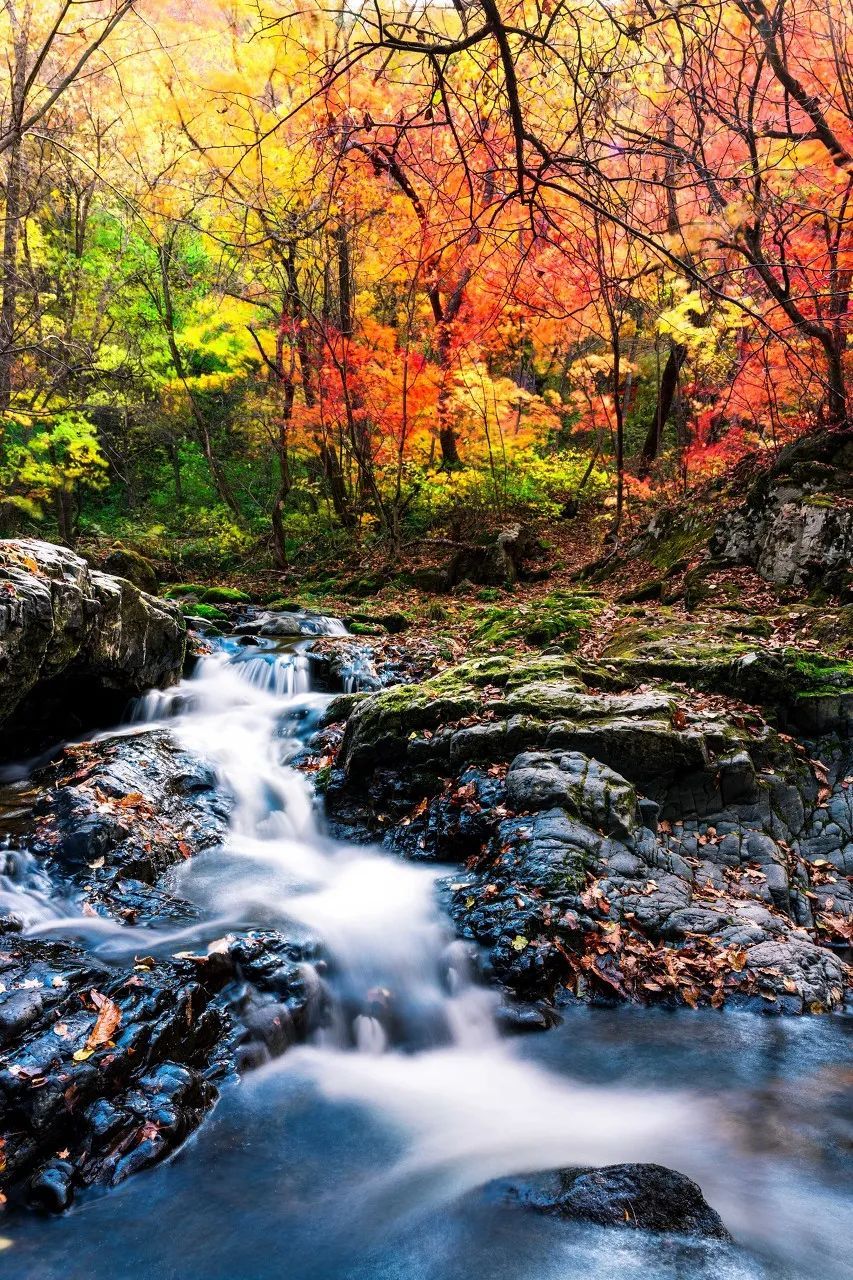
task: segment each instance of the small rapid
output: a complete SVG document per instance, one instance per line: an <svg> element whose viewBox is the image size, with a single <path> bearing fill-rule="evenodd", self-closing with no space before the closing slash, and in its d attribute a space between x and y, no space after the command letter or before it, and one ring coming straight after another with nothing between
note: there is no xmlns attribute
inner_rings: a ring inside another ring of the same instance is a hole
<svg viewBox="0 0 853 1280"><path fill-rule="evenodd" d="M521 1061L497 1032L495 994L476 980L467 947L454 937L439 908L435 882L443 871L413 864L375 848L343 844L330 838L309 781L290 764L317 726L332 695L312 691L311 664L302 641L260 652L229 643L201 661L193 677L171 692L149 694L136 712L137 725L168 724L183 746L206 757L234 802L229 837L223 847L189 861L177 874L175 890L199 906L218 928L264 925L313 942L323 958L311 977L325 995L323 1024L309 1044L291 1050L268 1069L308 1076L326 1096L379 1109L388 1121L409 1132L413 1148L390 1180L398 1187L405 1181L443 1200L499 1175L567 1164L663 1157L685 1119L685 1104L671 1095L658 1101L574 1086ZM342 675L349 688L358 683L360 667Z"/></svg>

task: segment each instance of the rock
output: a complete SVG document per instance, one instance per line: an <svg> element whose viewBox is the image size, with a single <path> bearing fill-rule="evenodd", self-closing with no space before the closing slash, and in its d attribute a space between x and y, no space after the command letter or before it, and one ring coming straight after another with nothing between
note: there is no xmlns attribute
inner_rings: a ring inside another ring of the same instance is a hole
<svg viewBox="0 0 853 1280"><path fill-rule="evenodd" d="M127 580L142 591L152 595L156 595L159 585L157 573L152 563L139 553L119 545L111 549L100 558L97 567L106 573Z"/></svg>
<svg viewBox="0 0 853 1280"><path fill-rule="evenodd" d="M33 808L39 827L27 846L65 879L89 886L89 903L124 919L137 919L139 910L169 915L167 895L144 894L169 867L223 841L230 809L229 799L218 790L215 774L205 763L180 747L168 731L158 729L134 735L122 735L67 747L55 761L37 772L32 781L42 790Z"/></svg>
<svg viewBox="0 0 853 1280"><path fill-rule="evenodd" d="M711 538L711 553L724 560L752 565L762 577L781 586L808 586L818 582L826 589L844 592L851 590L850 566L853 561L853 506L842 500L853 495L853 449L848 436L828 432L790 445L758 481L741 509L729 514Z"/></svg>
<svg viewBox="0 0 853 1280"><path fill-rule="evenodd" d="M456 859L466 864L448 886L448 908L461 937L480 946L488 969L513 997L525 1002L628 999L669 1005L751 1000L769 1013L839 1008L851 972L832 948L849 932L853 894L843 875L853 863L853 796L844 780L853 774L853 756L848 746L808 744L806 751L773 729L753 707L691 694L690 688L618 688L623 667L592 668L564 657L495 657L450 668L416 685L370 693L344 709L351 711L325 793L335 833L360 840L375 839L410 858ZM820 792L812 765L826 749L833 752L828 792Z"/></svg>
<svg viewBox="0 0 853 1280"><path fill-rule="evenodd" d="M30 1197L35 1204L49 1212L60 1212L69 1206L73 1197L71 1185L74 1173L74 1167L70 1162L62 1160L53 1160L43 1166L32 1179L30 1183Z"/></svg>
<svg viewBox="0 0 853 1280"><path fill-rule="evenodd" d="M27 1027L16 1026L14 1037L0 1055L0 1113L3 1117L5 1167L0 1170L0 1190L12 1201L28 1200L53 1212L66 1208L80 1188L113 1185L173 1151L200 1122L217 1097L212 1078L234 1072L243 1040L263 1040L266 1059L312 1029L322 1012L304 972L304 953L279 934L249 933L229 937L225 948L198 957L144 958L128 969L106 965L83 952L76 944L0 935L2 983L19 996L41 996L41 1008L27 1004ZM109 1043L91 1046L90 1039L103 998L112 1001L119 1017Z"/></svg>
<svg viewBox="0 0 853 1280"><path fill-rule="evenodd" d="M447 578L449 585L453 586L466 580L473 583L492 586L512 585L521 577L526 576L526 563L540 552L539 541L532 532L520 525L516 524L501 530L490 544L483 546L466 546L459 549L448 567Z"/></svg>
<svg viewBox="0 0 853 1280"><path fill-rule="evenodd" d="M0 998L0 1043L7 1043L13 1040L37 1020L43 1012L43 1000L40 992L31 990L20 990L5 993Z"/></svg>
<svg viewBox="0 0 853 1280"><path fill-rule="evenodd" d="M531 752L519 756L512 762L506 780L507 798L511 806L519 811L549 808L559 805L608 834L630 834L637 827L637 796L635 790L626 780L604 765L578 752L552 753Z"/></svg>
<svg viewBox="0 0 853 1280"><path fill-rule="evenodd" d="M731 1237L719 1215L705 1200L700 1187L685 1175L656 1164L629 1163L590 1169L567 1169L526 1177L522 1180L509 1179L493 1184L488 1190L500 1199L542 1213L623 1229L695 1235L729 1241Z"/></svg>
<svg viewBox="0 0 853 1280"><path fill-rule="evenodd" d="M184 662L186 627L176 606L147 595L127 581L91 570L83 559L66 549L34 540L0 541L0 723L6 722L4 736L20 753L23 743L44 736L50 712L56 717L49 730L55 740L71 722L94 724L117 718L127 699L153 686L163 687L179 678Z"/></svg>
<svg viewBox="0 0 853 1280"><path fill-rule="evenodd" d="M233 628L233 634L240 636L261 636L269 638L293 638L301 636L315 636L345 634L345 628L338 619L329 618L323 615L304 612L282 612L262 611L255 616Z"/></svg>

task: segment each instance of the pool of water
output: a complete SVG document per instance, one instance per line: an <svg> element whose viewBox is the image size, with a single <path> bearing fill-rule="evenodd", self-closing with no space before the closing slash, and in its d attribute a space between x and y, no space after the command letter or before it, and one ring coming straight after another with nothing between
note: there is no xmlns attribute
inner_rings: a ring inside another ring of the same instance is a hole
<svg viewBox="0 0 853 1280"><path fill-rule="evenodd" d="M554 1031L511 1044L500 1051L528 1073L541 1068L580 1087L652 1089L649 1105L660 1105L661 1089L686 1098L704 1118L672 1161L696 1176L739 1240L738 1247L568 1224L501 1204L468 1185L489 1162L482 1143L474 1156L469 1135L482 1132L482 1106L492 1109L494 1150L517 1149L520 1168L532 1167L538 1143L549 1164L539 1098L495 1094L495 1076L514 1083L499 1055L483 1053L470 1060L428 1063L421 1129L411 1123L412 1063L399 1063L384 1083L406 1092L405 1108L327 1084L303 1049L226 1091L211 1121L170 1161L110 1193L79 1204L61 1220L16 1216L3 1223L2 1273L12 1280L269 1280L473 1280L768 1280L772 1277L817 1280L853 1275L848 1256L850 1080L836 1064L849 1060L849 1019L762 1019L750 1014L667 1014L622 1009L574 1012ZM440 1158L429 1158L432 1139L445 1147ZM531 1151L522 1141L526 1119L532 1129ZM441 1106L432 1084L448 1090ZM565 1116L553 1115L553 1129L560 1132Z"/></svg>

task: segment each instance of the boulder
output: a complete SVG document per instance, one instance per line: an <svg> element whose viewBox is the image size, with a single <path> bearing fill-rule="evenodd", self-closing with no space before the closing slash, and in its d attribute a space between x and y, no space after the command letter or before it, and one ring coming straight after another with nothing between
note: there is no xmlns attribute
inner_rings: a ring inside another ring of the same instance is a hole
<svg viewBox="0 0 853 1280"><path fill-rule="evenodd" d="M707 1203L698 1184L682 1174L654 1163L627 1163L599 1168L558 1170L518 1179L507 1179L491 1185L490 1192L507 1202L541 1213L623 1229L692 1235L729 1241L731 1237L718 1213Z"/></svg>
<svg viewBox="0 0 853 1280"><path fill-rule="evenodd" d="M637 825L638 813L637 796L633 786L607 766L579 752L551 753L531 752L520 755L512 762L506 780L508 802L519 812L560 806L608 834L630 835Z"/></svg>
<svg viewBox="0 0 853 1280"><path fill-rule="evenodd" d="M160 729L68 746L54 762L37 772L31 780L40 791L32 811L39 823L27 846L64 880L87 885L89 901L125 918L137 919L141 886L152 886L169 867L224 841L231 802L218 789L213 769L180 747L169 732ZM142 900L159 914L164 903L143 893ZM128 901L127 888L131 887L135 902Z"/></svg>
<svg viewBox="0 0 853 1280"><path fill-rule="evenodd" d="M519 578L530 577L526 562L541 553L539 541L530 530L516 523L499 531L492 542L486 545L469 545L460 547L447 569L447 582L450 587L466 580L480 585L499 586L513 585Z"/></svg>
<svg viewBox="0 0 853 1280"><path fill-rule="evenodd" d="M187 628L176 606L145 594L127 580L100 573L68 549L33 540L0 540L0 724L6 723L5 737L18 736L18 748L40 732L48 718L48 709L63 718L52 726L53 738L60 736L76 715L80 724L93 724L116 716L127 699L153 686L164 687L182 674Z"/></svg>
<svg viewBox="0 0 853 1280"><path fill-rule="evenodd" d="M326 788L327 807L337 835L374 840L413 859L459 860L466 868L447 882L447 907L462 938L481 946L486 966L512 996L526 1001L626 999L665 1004L745 1002L766 1012L812 1012L840 1008L851 973L840 954L853 912L853 895L843 873L853 864L853 758L837 739L807 749L774 730L755 708L670 685L619 687L625 663L594 667L564 657L494 656L443 671L419 684L369 693L339 711L349 717ZM827 678L815 657L788 667L806 681ZM817 782L827 767L812 763L827 748L835 753L823 791Z"/></svg>
<svg viewBox="0 0 853 1280"><path fill-rule="evenodd" d="M157 573L152 563L137 552L122 546L115 546L101 557L96 567L108 574L125 579L141 590L152 595L156 594L159 586Z"/></svg>
<svg viewBox="0 0 853 1280"><path fill-rule="evenodd" d="M853 588L850 567L853 559L853 447L848 434L828 432L799 441L782 452L777 460L757 482L742 507L730 514L714 533L710 545L712 553L719 559L752 565L763 578L779 585L797 587L817 584L845 595Z"/></svg>

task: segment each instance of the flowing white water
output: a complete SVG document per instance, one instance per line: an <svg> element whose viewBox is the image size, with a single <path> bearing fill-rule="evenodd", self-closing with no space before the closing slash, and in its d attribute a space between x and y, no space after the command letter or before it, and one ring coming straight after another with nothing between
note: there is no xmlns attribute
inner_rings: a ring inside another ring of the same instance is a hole
<svg viewBox="0 0 853 1280"><path fill-rule="evenodd" d="M452 937L435 899L436 872L370 848L341 845L325 836L308 783L288 762L329 699L308 690L308 665L299 651L252 656L220 653L203 660L195 679L171 693L150 695L143 713L149 723L180 709L170 725L184 745L209 759L235 802L228 845L185 864L177 890L207 909L216 920L274 926L316 938L330 962L326 978L334 1013L313 1043L286 1055L268 1069L308 1076L326 1095L375 1108L409 1137L406 1160L377 1180L377 1195L394 1185L395 1210L403 1210L406 1185L422 1207L424 1194L441 1201L500 1174L568 1165L667 1157L688 1119L687 1103L671 1093L657 1096L579 1086L523 1061L495 1030L493 994L471 981L467 949Z"/></svg>

